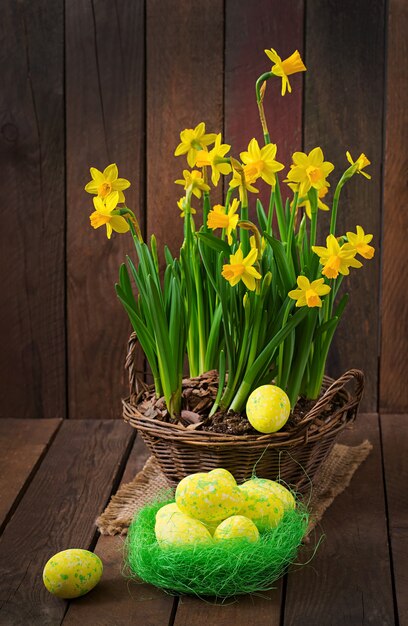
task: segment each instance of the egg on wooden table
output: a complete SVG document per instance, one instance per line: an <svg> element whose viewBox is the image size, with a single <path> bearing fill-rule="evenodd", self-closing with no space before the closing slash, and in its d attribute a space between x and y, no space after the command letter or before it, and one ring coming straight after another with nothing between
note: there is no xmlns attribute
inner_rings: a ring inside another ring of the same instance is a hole
<svg viewBox="0 0 408 626"><path fill-rule="evenodd" d="M103 565L101 559L96 555L88 550L80 549L67 549L56 554L48 560L43 571L43 582L48 591L59 598L69 599L78 597L87 593L97 585L102 575L103 569Z"/></svg>
<svg viewBox="0 0 408 626"><path fill-rule="evenodd" d="M246 408L247 417L253 428L260 432L267 434L276 432L284 426L289 417L291 408L289 399L286 393L280 388L275 385L263 385L254 390L250 395L247 401Z"/></svg>

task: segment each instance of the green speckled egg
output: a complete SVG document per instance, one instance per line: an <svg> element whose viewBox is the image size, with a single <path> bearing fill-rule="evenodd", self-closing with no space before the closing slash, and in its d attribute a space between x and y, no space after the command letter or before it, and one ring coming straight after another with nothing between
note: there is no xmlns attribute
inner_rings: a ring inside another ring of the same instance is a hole
<svg viewBox="0 0 408 626"><path fill-rule="evenodd" d="M203 473L193 474L183 479L177 487L175 497L177 505L181 511L206 523L210 523L223 520L232 515L236 514L240 511L242 504L242 496L238 487L229 477L221 476L210 472L203 475Z"/></svg>
<svg viewBox="0 0 408 626"><path fill-rule="evenodd" d="M241 539L246 539L250 544L259 540L259 532L256 526L252 520L242 515L236 515L228 518L219 524L214 533L214 540L218 542L223 541L227 541Z"/></svg>
<svg viewBox="0 0 408 626"><path fill-rule="evenodd" d="M79 597L87 593L97 585L102 575L103 569L103 565L101 560L98 556L91 552L83 549L68 549L58 553L51 557L44 567L43 574L43 582L48 591L57 597L67 599Z"/></svg>
<svg viewBox="0 0 408 626"><path fill-rule="evenodd" d="M281 389L274 385L263 385L254 390L250 395L247 401L246 412L249 421L254 428L260 432L267 434L275 432L281 429L287 421L289 417L291 408L289 399L286 393Z"/></svg>
<svg viewBox="0 0 408 626"><path fill-rule="evenodd" d="M284 513L284 507L282 501L273 493L268 489L257 484L256 480L249 480L239 487L244 499L245 500L239 514L249 518L255 523L259 531L264 531L276 527L282 518Z"/></svg>

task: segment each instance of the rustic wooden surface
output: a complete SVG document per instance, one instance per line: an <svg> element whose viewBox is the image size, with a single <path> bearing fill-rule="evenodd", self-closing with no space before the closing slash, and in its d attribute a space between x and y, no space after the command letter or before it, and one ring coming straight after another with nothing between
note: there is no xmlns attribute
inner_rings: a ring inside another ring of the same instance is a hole
<svg viewBox="0 0 408 626"><path fill-rule="evenodd" d="M161 244L167 243L174 255L182 243L183 223L176 203L184 192L182 186L174 184L174 180L183 178L182 171L189 168L184 157L173 157L175 149L180 142L180 132L185 128L193 128L203 120L206 124L206 132L217 133L222 131L223 103L223 0L207 0L198 6L188 0L147 0L147 149L147 230L149 237L153 232ZM194 197L192 206L198 209L200 202Z"/></svg>
<svg viewBox="0 0 408 626"><path fill-rule="evenodd" d="M114 292L120 265L133 250L130 237L114 237L109 241L104 227L92 231L88 217L93 210L92 195L84 192L84 186L90 180L89 166L102 170L110 163L117 162L120 176L131 180L133 185L125 192L126 201L144 225L144 186L145 174L144 151L144 18L143 3L120 0L113 5L106 0L91 3L75 0L66 4L66 29L67 197L67 246L68 390L69 416L76 418L118 418L121 414L120 398L128 392L124 364L127 340L132 328Z"/></svg>
<svg viewBox="0 0 408 626"><path fill-rule="evenodd" d="M64 237L65 205L64 190L65 163L64 148L63 2L46 0L35 2L6 0L1 6L0 99L0 165L4 182L1 201L0 296L1 346L0 354L1 416L9 418L65 417L66 386L65 381L65 299Z"/></svg>
<svg viewBox="0 0 408 626"><path fill-rule="evenodd" d="M175 252L183 231L176 202L183 189L173 184L185 164L172 156L181 130L205 120L209 131L221 130L236 153L245 148L249 138L260 135L253 85L260 72L271 67L263 48L276 47L284 56L297 47L303 53L308 72L291 77L294 92L281 99L278 82L268 84L265 102L272 140L279 142L278 158L287 163L292 150L321 144L328 159L335 163L331 189L346 161L346 148L356 157L363 150L371 160L371 182L357 175L343 192L338 231L360 224L375 235L376 257L363 270L353 272L348 285L352 297L331 353L329 371L335 376L351 366L365 369L368 385L363 404L366 410L408 411L405 357L407 349L407 296L400 279L407 228L407 212L403 208L407 161L406 117L408 90L406 63L406 4L400 0L289 1L261 0L255 6L241 0L209 0L198 7L187 0L119 0L112 5L105 0L14 2L3 2L1 34L0 162L5 183L0 201L2 218L0 254L1 320L0 383L1 417L52 418L121 418L120 398L128 391L123 365L130 326L112 288L121 262L132 247L128 238L114 235L109 243L102 228L94 232L88 224L93 199L83 191L91 164L101 168L114 161L133 184L125 196L140 219L144 233L156 232L160 246L167 242Z"/></svg>
<svg viewBox="0 0 408 626"><path fill-rule="evenodd" d="M119 537L98 537L93 522L121 481L128 482L144 463L148 452L138 440L132 445L133 432L126 424L109 421L64 421L54 440L50 429L48 449L0 539L0 574L2 578L0 597L0 625L30 624L75 626L79 624L121 626L136 623L148 626L221 626L233 623L237 626L282 626L300 624L308 626L379 624L408 624L406 597L406 569L408 512L405 486L408 478L406 451L408 440L408 416L372 415L360 415L353 430L343 435L345 443L356 444L367 438L374 444L374 450L356 473L348 489L336 499L322 520L316 539L323 533L324 539L311 563L290 572L275 591L216 604L186 597L174 598L148 585L128 581L121 574L123 540ZM104 575L99 585L85 597L68 602L54 598L43 589L41 572L46 560L55 552L70 547L82 547L94 550L104 561ZM32 427L33 439L40 439L46 446L46 439L36 420ZM9 441L7 431L0 430L0 446L3 450ZM299 554L299 562L305 562L310 556L310 546ZM27 444L20 438L22 451ZM21 472L25 466L21 453Z"/></svg>
<svg viewBox="0 0 408 626"><path fill-rule="evenodd" d="M407 410L406 359L408 348L408 299L404 291L400 289L400 275L396 268L402 267L405 261L406 250L407 224L406 213L401 207L405 200L407 189L406 173L408 166L408 108L406 101L408 90L408 63L399 61L408 57L408 41L406 34L408 27L408 4L402 0L390 0L389 5L386 110L385 143L383 227L383 281L381 311L382 315L382 326L380 386L380 410L391 412L402 412Z"/></svg>
<svg viewBox="0 0 408 626"><path fill-rule="evenodd" d="M362 0L357 3L351 0L341 2L318 0L307 4L306 27L306 63L308 70L304 116L304 148L309 150L317 145L322 147L326 159L335 164L335 171L330 175L332 199L335 185L349 164L346 159L346 149L356 159L363 151L373 163L369 168L373 180L369 181L360 175L356 176L343 188L339 205L337 235L343 234L348 230L355 230L357 224L363 226L365 232L373 233L377 252L373 260L364 262L364 269L352 271L350 277L346 278L343 291L351 293L349 303L331 348L328 371L335 378L351 367L362 369L366 374L366 388L361 409L376 411L378 404L379 305L381 241L382 153L382 137L384 81L385 25L384 0ZM319 244L324 246L330 217L320 211L319 218L322 224ZM354 42L345 47L344 41Z"/></svg>

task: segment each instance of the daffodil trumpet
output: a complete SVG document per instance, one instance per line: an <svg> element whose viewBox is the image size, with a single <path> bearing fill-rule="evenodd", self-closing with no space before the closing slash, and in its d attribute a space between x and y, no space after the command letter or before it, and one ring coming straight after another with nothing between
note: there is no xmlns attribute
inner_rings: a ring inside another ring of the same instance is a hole
<svg viewBox="0 0 408 626"><path fill-rule="evenodd" d="M131 182L120 176L115 163L102 170L93 167L85 190L94 196L90 224L99 234L105 230L108 239L130 232L135 246L135 260L128 258L120 268L116 293L127 314L151 369L157 398L164 396L169 418L177 423L182 407L182 386L186 362L191 378L218 368L219 386L211 412L243 411L249 395L257 386L274 382L287 392L293 407L300 393L311 399L319 396L330 346L348 300L347 294L340 297L340 285L350 273L359 269L373 258L372 236L360 224L336 237L337 217L342 187L352 179L369 179L369 159L362 151L357 159L347 151L345 157L346 167L334 188L333 201L329 200L334 168L319 145L307 152L295 151L289 164L280 163L278 146L271 141L264 109L267 80L280 81L282 97L291 92L290 75L307 70L297 50L285 60L272 48L264 51L273 64L256 82L256 95L264 141L262 146L255 137L248 137L247 149L237 155L219 132L207 132L204 121L182 131L173 155L183 159L182 175L174 182L183 190L174 212L183 220L184 238L178 254L166 247L159 251L155 236L144 242L135 212L126 206L124 194ZM321 211L331 211L330 230L324 244L318 240L318 222ZM265 211L258 194L265 186L269 193L269 204ZM287 183L292 197L280 192L283 183ZM226 188L223 197L219 188Z"/></svg>

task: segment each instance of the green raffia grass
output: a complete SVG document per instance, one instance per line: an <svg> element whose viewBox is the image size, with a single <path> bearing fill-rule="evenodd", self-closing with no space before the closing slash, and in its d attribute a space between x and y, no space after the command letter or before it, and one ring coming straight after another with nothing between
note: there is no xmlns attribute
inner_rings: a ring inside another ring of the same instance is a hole
<svg viewBox="0 0 408 626"><path fill-rule="evenodd" d="M130 526L126 546L126 558L130 577L138 577L144 581L169 591L205 596L227 597L272 589L288 567L294 560L307 528L309 516L304 506L299 503L296 509L287 511L278 527L260 535L260 540L255 543L239 540L233 542L215 543L210 546L193 546L160 548L156 540L154 530L156 513L163 505L173 501L167 500L150 504L141 509Z"/></svg>

